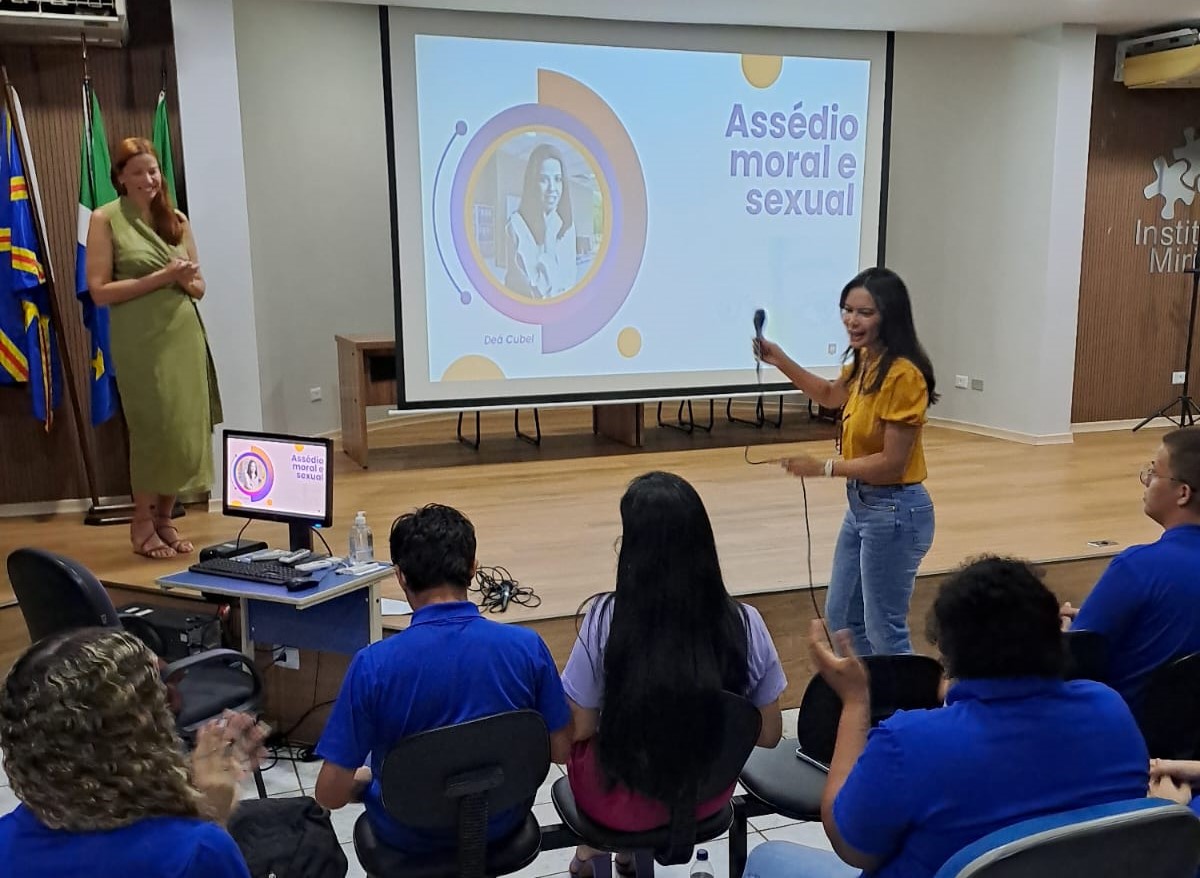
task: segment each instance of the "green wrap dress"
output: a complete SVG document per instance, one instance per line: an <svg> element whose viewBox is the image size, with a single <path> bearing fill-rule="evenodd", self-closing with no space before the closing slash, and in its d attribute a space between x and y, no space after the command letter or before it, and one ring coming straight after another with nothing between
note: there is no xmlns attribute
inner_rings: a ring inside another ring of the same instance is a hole
<svg viewBox="0 0 1200 878"><path fill-rule="evenodd" d="M210 488L212 477L212 430L222 419L220 397L205 330L194 301L180 286L174 284L110 307L110 344L116 380L129 433L131 486L134 492L170 495ZM176 258L188 259L185 243L172 246L162 239L129 200L123 198L99 208L110 223L113 246L113 280L144 278Z"/></svg>

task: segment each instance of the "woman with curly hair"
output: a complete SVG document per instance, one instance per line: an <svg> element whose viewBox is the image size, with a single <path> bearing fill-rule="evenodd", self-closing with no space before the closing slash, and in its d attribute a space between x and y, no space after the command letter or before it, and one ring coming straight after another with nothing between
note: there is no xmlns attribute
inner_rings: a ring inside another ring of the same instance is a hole
<svg viewBox="0 0 1200 878"><path fill-rule="evenodd" d="M260 747L252 719L233 713L201 730L190 766L178 736L154 655L138 640L120 629L81 629L47 637L32 646L11 668L0 696L0 747L11 786L21 805L0 819L0 863L18 865L23 878L45 878L86 872L92 878L250 878L238 846L220 825L237 799L237 786Z"/></svg>

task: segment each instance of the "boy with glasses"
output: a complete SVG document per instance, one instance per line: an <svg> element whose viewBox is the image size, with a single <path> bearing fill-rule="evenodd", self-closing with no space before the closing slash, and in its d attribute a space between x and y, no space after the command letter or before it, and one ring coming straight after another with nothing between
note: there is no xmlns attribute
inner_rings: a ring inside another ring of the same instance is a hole
<svg viewBox="0 0 1200 878"><path fill-rule="evenodd" d="M1108 683L1136 710L1149 675L1158 667L1177 657L1200 651L1200 489L1200 429L1185 428L1166 433L1154 458L1140 473L1145 514L1164 528L1161 538L1153 543L1129 548L1117 555L1078 610L1065 603L1061 609L1065 627L1102 633L1109 643Z"/></svg>

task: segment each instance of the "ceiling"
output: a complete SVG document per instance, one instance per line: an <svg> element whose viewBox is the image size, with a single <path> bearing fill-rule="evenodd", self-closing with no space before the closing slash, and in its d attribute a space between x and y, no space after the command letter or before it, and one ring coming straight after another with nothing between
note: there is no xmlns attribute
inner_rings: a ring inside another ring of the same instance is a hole
<svg viewBox="0 0 1200 878"><path fill-rule="evenodd" d="M1184 21L1200 21L1200 0L843 0L834 3L829 0L391 0L391 5L428 8L534 14L622 20L817 28L989 34L1020 34L1064 23L1097 25L1103 33L1124 33ZM381 0L339 0L376 4Z"/></svg>

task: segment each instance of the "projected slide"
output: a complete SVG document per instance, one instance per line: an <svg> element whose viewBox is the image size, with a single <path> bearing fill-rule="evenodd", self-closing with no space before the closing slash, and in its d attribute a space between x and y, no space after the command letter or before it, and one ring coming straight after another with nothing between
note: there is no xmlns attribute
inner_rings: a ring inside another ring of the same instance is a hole
<svg viewBox="0 0 1200 878"><path fill-rule="evenodd" d="M323 445L296 445L284 442L230 436L226 438L228 470L226 476L225 495L230 506L282 514L288 514L320 519L326 516L326 494L327 468L326 451Z"/></svg>
<svg viewBox="0 0 1200 878"><path fill-rule="evenodd" d="M807 366L835 366L846 343L837 307L839 288L864 265L863 218L870 215L870 248L874 247L879 179L866 179L872 66L867 58L788 57L415 34L413 38L424 286L403 296L423 295L423 332L414 339L416 309L404 309L406 373L425 366L432 397L449 398L456 382L472 382L471 395L505 395L509 384L528 390L555 379L575 379L593 388L694 387L754 381L749 345L753 311L767 309L767 332Z"/></svg>

